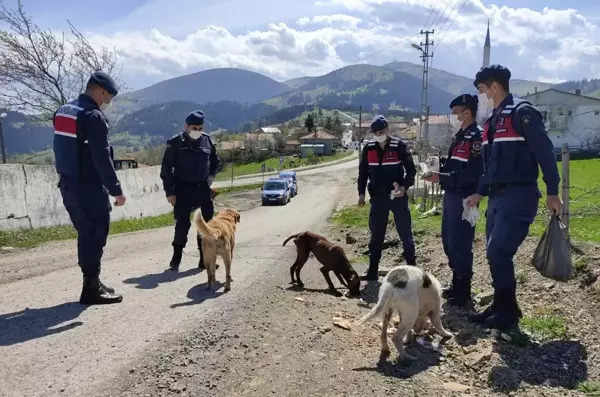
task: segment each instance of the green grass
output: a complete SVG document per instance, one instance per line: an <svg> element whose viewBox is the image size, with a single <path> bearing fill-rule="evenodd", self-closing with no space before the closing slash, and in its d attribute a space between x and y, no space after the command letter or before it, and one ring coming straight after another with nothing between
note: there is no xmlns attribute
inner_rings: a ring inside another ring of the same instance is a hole
<svg viewBox="0 0 600 397"><path fill-rule="evenodd" d="M600 159L593 159L589 160L576 160L570 162L571 187L570 192L570 235L573 240L600 242L600 178ZM353 206L343 209L333 217L334 221L344 225L364 227L368 227L368 204L363 209ZM537 218L531 226L529 236L541 236L546 229L548 218L548 213L546 209L546 203L545 185L540 175L539 186L543 195L541 199ZM441 228L441 215L421 218L421 213L417 212L412 204L411 209L413 216L413 228L416 230L440 232ZM484 215L487 208L487 198L483 199L479 206L480 217L476 227L477 233L485 233L485 225L486 219ZM562 175L561 162L558 168ZM422 198L416 198L417 202L421 203ZM599 189L595 193L594 189Z"/></svg>
<svg viewBox="0 0 600 397"><path fill-rule="evenodd" d="M576 390L586 394L590 396L593 396L600 397L600 381L586 381L577 385Z"/></svg>
<svg viewBox="0 0 600 397"><path fill-rule="evenodd" d="M530 316L524 316L521 320L521 325L522 329L528 332L536 339L543 342L553 340L566 338L567 334L567 327L563 318L556 314L551 309L543 308L539 308Z"/></svg>
<svg viewBox="0 0 600 397"><path fill-rule="evenodd" d="M72 226L57 226L55 227L2 232L4 231L0 231L0 247L4 246L20 248L33 247L45 242L72 239L76 238L77 234L75 230ZM173 212L161 215L150 217L123 220L111 222L110 231L111 235L147 230L174 225ZM259 183L241 186L234 186L230 188L222 188L218 189L221 195L226 195L232 193L251 190L260 188L263 185Z"/></svg>
<svg viewBox="0 0 600 397"><path fill-rule="evenodd" d="M233 176L235 177L254 174L258 174L262 172L262 164L265 164L266 170L273 169L279 169L279 158L271 158L261 162L256 162L245 164L235 165L233 171ZM349 157L354 152L349 150L350 151L344 151L338 152L330 156L324 156L320 158L321 163L339 160ZM232 173L231 166L227 166L224 170L217 174L216 180L224 180L231 179ZM297 158L295 162L295 168L311 165L308 158L301 159ZM290 169L290 160L284 160L284 169Z"/></svg>

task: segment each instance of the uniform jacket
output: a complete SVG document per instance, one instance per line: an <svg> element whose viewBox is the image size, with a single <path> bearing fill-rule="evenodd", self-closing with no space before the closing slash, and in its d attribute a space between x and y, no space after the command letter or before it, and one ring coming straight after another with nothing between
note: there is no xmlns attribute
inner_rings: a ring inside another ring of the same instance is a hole
<svg viewBox="0 0 600 397"><path fill-rule="evenodd" d="M557 195L560 179L553 144L546 132L541 113L528 102L516 99L510 94L494 111L493 115L486 121L482 138L484 166L484 171L478 187L478 193L484 195L489 194L490 190L503 185L536 185L539 173L538 164L541 168L548 195Z"/></svg>
<svg viewBox="0 0 600 397"><path fill-rule="evenodd" d="M440 171L440 183L445 192L462 194L463 198L476 193L479 181L483 172L483 161L481 153L482 149L482 133L483 129L474 122L464 130L461 129L455 136L449 150L447 158L442 160L443 165Z"/></svg>
<svg viewBox="0 0 600 397"><path fill-rule="evenodd" d="M168 140L162 163L160 176L163 182L163 187L167 196L175 195L176 186L179 184L193 184L207 181L209 177L215 177L220 161L216 149L209 135L205 133L197 140L192 140L182 132Z"/></svg>
<svg viewBox="0 0 600 397"><path fill-rule="evenodd" d="M369 193L371 197L383 195L388 196L394 188L393 183L396 182L407 189L414 184L416 172L416 168L411 155L405 143L398 138L391 136L388 140L383 150L377 141L371 140L365 145L361 154L361 158L359 166L359 173L357 182L359 195L364 195L367 187L368 180Z"/></svg>
<svg viewBox="0 0 600 397"><path fill-rule="evenodd" d="M92 98L85 94L81 94L77 99L60 107L53 117L54 133L54 148L56 172L63 178L91 188L104 186L111 196L118 196L123 194L114 166L113 149L109 142L108 133L109 129L108 120Z"/></svg>

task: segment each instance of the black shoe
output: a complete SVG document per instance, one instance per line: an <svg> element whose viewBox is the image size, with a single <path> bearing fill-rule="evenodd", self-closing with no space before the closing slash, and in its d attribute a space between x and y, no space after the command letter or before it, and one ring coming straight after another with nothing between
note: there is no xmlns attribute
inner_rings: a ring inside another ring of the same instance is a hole
<svg viewBox="0 0 600 397"><path fill-rule="evenodd" d="M103 283L100 280L99 282L100 288L101 288L107 292L111 294L113 294L115 293L115 289L107 286Z"/></svg>
<svg viewBox="0 0 600 397"><path fill-rule="evenodd" d="M182 259L183 249L183 247L177 246L175 246L173 251L173 255L171 260L169 266L172 270L178 270Z"/></svg>
<svg viewBox="0 0 600 397"><path fill-rule="evenodd" d="M367 271L367 272L363 274L360 276L360 280L365 281L378 281L379 278L378 273L377 271Z"/></svg>
<svg viewBox="0 0 600 397"><path fill-rule="evenodd" d="M509 331L518 328L519 324L519 320L522 316L522 313L518 305L516 298L516 291L507 291L498 294L498 302L496 311L484 321L484 325L489 328L497 329L503 331Z"/></svg>
<svg viewBox="0 0 600 397"><path fill-rule="evenodd" d="M443 289L442 293L442 297L445 299L449 299L453 297L455 292L456 284L456 277L453 273L451 284Z"/></svg>
<svg viewBox="0 0 600 397"><path fill-rule="evenodd" d="M487 319L495 314L497 310L498 304L500 301L500 297L495 291L492 303L482 312L470 315L469 317L469 321L480 324L484 324Z"/></svg>
<svg viewBox="0 0 600 397"><path fill-rule="evenodd" d="M98 278L84 278L83 288L80 297L80 303L86 305L90 305L111 304L118 303L122 302L123 298L121 295L117 294L111 293L101 287L100 284L101 284Z"/></svg>
<svg viewBox="0 0 600 397"><path fill-rule="evenodd" d="M451 287L453 287L451 295L447 300L447 303L452 306L465 307L471 300L471 280L462 280L456 279L455 284Z"/></svg>

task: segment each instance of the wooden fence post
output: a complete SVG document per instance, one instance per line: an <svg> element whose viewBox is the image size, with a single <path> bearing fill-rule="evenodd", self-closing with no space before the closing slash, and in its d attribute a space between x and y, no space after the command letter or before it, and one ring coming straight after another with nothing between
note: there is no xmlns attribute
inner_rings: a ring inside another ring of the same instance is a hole
<svg viewBox="0 0 600 397"><path fill-rule="evenodd" d="M569 209L570 205L569 200L570 178L570 169L569 164L570 158L568 144L564 143L562 149L561 155L562 167L562 198L563 204L561 217L567 228L569 231L569 219L570 213Z"/></svg>

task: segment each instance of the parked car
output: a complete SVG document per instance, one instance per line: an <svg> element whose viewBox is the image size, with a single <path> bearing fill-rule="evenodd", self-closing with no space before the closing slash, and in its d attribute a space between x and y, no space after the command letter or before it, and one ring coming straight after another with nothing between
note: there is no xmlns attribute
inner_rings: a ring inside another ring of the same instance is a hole
<svg viewBox="0 0 600 397"><path fill-rule="evenodd" d="M283 171L279 173L279 178L284 178L290 180L292 183L293 188L292 189L292 197L296 196L298 193L298 186L296 172L294 171Z"/></svg>
<svg viewBox="0 0 600 397"><path fill-rule="evenodd" d="M273 178L266 181L264 185L261 189L262 193L262 205L273 204L281 204L285 205L290 202L291 196L291 186L290 182L286 179L277 178Z"/></svg>

